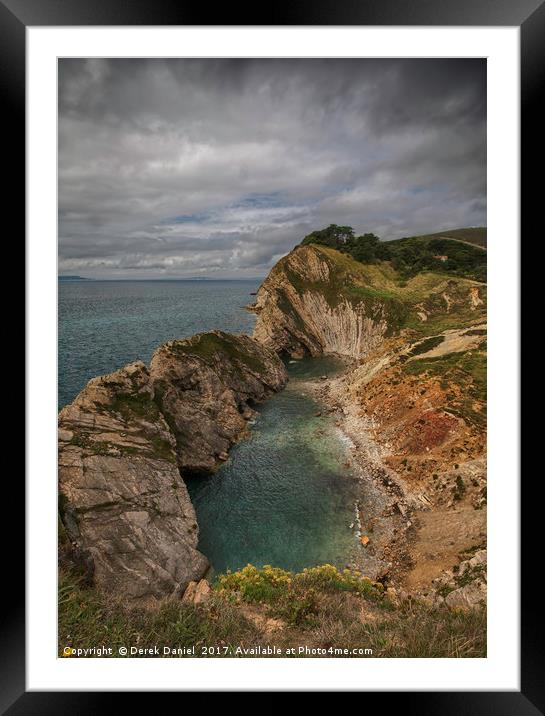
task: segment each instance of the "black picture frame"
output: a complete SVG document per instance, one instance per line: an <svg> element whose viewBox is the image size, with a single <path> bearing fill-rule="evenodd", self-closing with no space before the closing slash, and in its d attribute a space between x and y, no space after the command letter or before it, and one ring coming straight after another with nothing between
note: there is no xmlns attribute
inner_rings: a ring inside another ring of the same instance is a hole
<svg viewBox="0 0 545 716"><path fill-rule="evenodd" d="M13 155L13 162L5 165L10 174L5 205L18 221L25 214L25 31L28 26L136 25L396 25L521 26L521 141L522 185L521 201L522 231L528 234L532 226L538 227L537 213L542 207L537 193L541 191L539 151L543 118L539 79L545 75L545 2L541 0L341 0L297 0L276 3L260 11L231 3L215 8L184 3L180 0L113 0L101 2L86 0L0 0L0 87L5 127L4 140ZM455 715L463 714L534 715L545 711L542 591L532 585L539 576L539 562L534 561L530 544L541 544L537 511L540 507L526 485L522 484L522 528L521 585L529 585L521 591L521 692L389 692L386 705L384 693L367 692L362 708L392 708L391 698L397 699L404 713ZM12 715L72 713L81 714L112 713L128 707L128 693L25 692L24 537L21 533L16 540L11 526L5 540L3 573L7 578L2 591L7 602L1 613L0 670L0 712ZM24 481L10 482L9 505L24 506ZM137 697L141 709L150 697L140 693ZM517 578L506 569L506 578Z"/></svg>

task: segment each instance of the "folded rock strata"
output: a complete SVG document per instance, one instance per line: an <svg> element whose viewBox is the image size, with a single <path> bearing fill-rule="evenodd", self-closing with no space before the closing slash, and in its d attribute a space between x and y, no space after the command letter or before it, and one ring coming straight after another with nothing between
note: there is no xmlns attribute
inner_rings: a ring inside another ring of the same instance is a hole
<svg viewBox="0 0 545 716"><path fill-rule="evenodd" d="M354 357L364 356L378 346L390 329L394 312L401 306L391 305L372 296L358 296L345 290L345 286L357 285L359 278L351 273L351 266L358 265L349 259L344 263L338 263L345 258L335 250L333 260L325 249L314 246L299 246L275 265L258 291L255 304L249 308L259 314L253 336L262 344L299 358L306 354L315 356L325 353L334 353Z"/></svg>
<svg viewBox="0 0 545 716"><path fill-rule="evenodd" d="M371 453L402 488L409 512L442 510L448 517L448 526L413 526L410 519L405 520L403 529L412 528L406 542L426 569L409 574L412 580L433 579L443 567L433 554L448 555L447 561L455 560L455 546L459 553L466 549L465 515L470 511L477 547L486 534L486 283L433 270L416 271L413 275L401 273L392 262L361 263L341 251L321 245L301 244L276 264L257 292L255 305L247 307L258 315L253 338L279 352L301 359L304 355L339 354L353 359L343 375L326 381L319 394L343 420L342 427L357 444L356 454ZM399 549L399 559L390 572L400 579L409 569L411 556ZM480 582L450 597L450 601L470 601L483 590ZM438 549L426 548L430 532Z"/></svg>

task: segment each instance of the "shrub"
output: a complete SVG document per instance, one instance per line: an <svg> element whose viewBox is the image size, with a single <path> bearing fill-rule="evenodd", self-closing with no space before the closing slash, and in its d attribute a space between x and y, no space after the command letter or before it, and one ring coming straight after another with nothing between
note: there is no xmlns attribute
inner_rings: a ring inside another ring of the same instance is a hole
<svg viewBox="0 0 545 716"><path fill-rule="evenodd" d="M342 572L332 565L327 564L319 566L305 569L300 573L294 576L296 584L309 588L314 588L327 591L339 590L353 592L377 601L381 599L384 588L382 584L373 581L367 577L363 576L358 571L346 569Z"/></svg>
<svg viewBox="0 0 545 716"><path fill-rule="evenodd" d="M266 564L261 570L250 564L236 572L229 572L218 577L216 588L219 592L238 592L246 602L273 604L287 594L292 580L291 574L284 570Z"/></svg>

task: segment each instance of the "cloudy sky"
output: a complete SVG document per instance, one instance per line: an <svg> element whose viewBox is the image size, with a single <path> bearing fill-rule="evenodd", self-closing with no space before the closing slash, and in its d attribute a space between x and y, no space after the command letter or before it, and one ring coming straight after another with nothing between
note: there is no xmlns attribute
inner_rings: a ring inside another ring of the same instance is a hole
<svg viewBox="0 0 545 716"><path fill-rule="evenodd" d="M486 68L484 60L357 60L71 60L59 60L59 273L108 278L227 277L261 276L311 230L335 223L352 225L358 233L370 231L388 239L451 228L486 224Z"/></svg>

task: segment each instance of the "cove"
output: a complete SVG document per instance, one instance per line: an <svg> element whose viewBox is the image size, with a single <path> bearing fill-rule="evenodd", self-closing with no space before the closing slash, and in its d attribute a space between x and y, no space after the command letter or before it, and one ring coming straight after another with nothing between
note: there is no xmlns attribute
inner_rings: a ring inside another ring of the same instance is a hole
<svg viewBox="0 0 545 716"><path fill-rule="evenodd" d="M286 388L258 408L259 414L251 428L250 435L232 448L229 459L214 475L185 479L196 511L200 529L199 550L208 557L216 573L239 569L249 563L259 567L267 564L295 571L318 564L329 563L344 568L356 536L350 525L353 521L357 481L345 465L350 456L332 417L316 417L321 408L305 390L304 381L326 374L331 376L341 368L340 362L330 356L288 363L290 380Z"/></svg>

